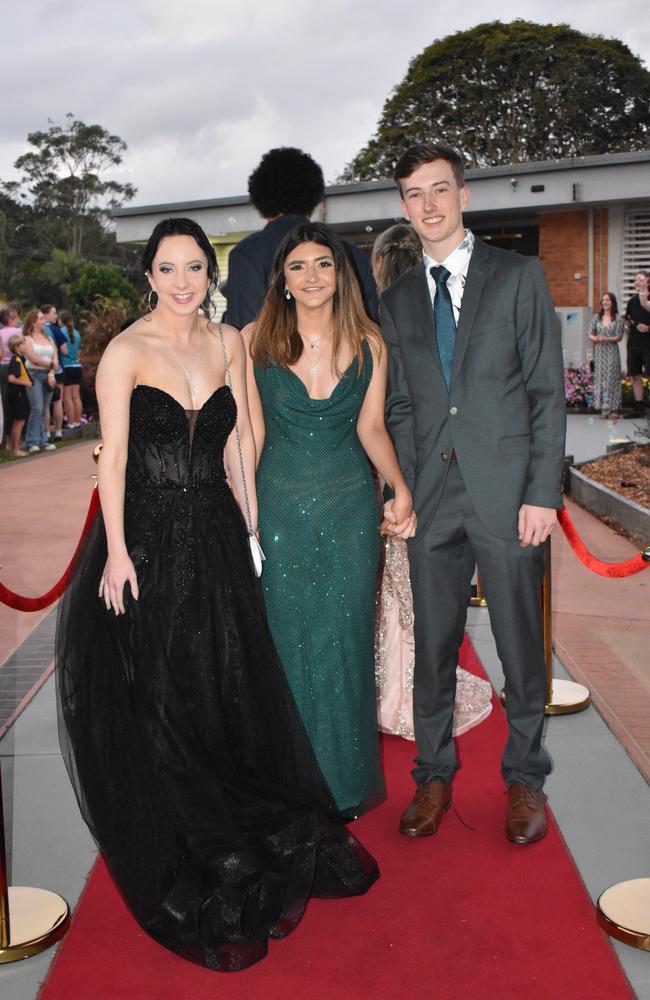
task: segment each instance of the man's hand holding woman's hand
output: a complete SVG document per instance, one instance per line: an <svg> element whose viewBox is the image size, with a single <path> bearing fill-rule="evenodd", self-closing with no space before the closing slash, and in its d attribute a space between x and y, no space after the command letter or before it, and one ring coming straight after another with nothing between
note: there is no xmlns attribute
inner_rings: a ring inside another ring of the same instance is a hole
<svg viewBox="0 0 650 1000"><path fill-rule="evenodd" d="M414 536L416 532L417 520L413 507L411 493L407 490L400 492L396 492L395 498L388 501L384 504L384 519L380 526L381 533L395 538L406 539Z"/></svg>

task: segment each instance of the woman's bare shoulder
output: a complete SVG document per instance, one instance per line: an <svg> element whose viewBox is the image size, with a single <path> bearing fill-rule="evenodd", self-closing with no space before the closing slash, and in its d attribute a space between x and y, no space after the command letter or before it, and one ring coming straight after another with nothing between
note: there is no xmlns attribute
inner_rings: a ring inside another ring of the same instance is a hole
<svg viewBox="0 0 650 1000"><path fill-rule="evenodd" d="M153 332L151 321L145 317L136 321L123 331L116 335L109 343L103 353L101 363L103 367L112 366L119 364L136 364L142 356L143 350L147 345Z"/></svg>
<svg viewBox="0 0 650 1000"><path fill-rule="evenodd" d="M243 344L242 335L236 328L226 324L210 321L207 325L207 331L215 340L220 341L222 335L224 345L229 358L236 358L242 356L244 351Z"/></svg>

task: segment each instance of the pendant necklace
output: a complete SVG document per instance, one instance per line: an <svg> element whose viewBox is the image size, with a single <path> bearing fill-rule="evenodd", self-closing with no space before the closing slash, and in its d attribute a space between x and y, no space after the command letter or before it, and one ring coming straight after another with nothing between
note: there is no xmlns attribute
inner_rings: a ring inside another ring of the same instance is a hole
<svg viewBox="0 0 650 1000"><path fill-rule="evenodd" d="M154 312L152 318L157 329L169 349L172 356L184 373L189 387L191 397L193 402L198 393L197 378L191 375L174 347L169 340L157 321ZM199 316L197 312L197 351L196 360L200 369L201 359L201 342Z"/></svg>
<svg viewBox="0 0 650 1000"><path fill-rule="evenodd" d="M312 356L308 361L310 374L314 374L318 365L325 354L319 352L316 356ZM324 334L312 339L308 337L310 350L314 350L325 336L329 339L329 335L324 335Z"/></svg>

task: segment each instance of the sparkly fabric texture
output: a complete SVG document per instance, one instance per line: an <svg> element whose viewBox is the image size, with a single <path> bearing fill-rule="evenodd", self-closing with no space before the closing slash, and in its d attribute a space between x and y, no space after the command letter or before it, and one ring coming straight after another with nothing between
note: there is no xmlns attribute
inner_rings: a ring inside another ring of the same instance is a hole
<svg viewBox="0 0 650 1000"><path fill-rule="evenodd" d="M124 898L140 925L156 940L183 957L216 970L234 972L264 957L269 937L282 937L296 927L310 895L333 897L363 893L378 875L375 862L342 825L301 723L268 630L259 585L253 573L245 524L224 477L223 447L235 421L236 405L228 387L219 388L190 420L178 402L160 389L142 385L133 390L125 497L125 538L138 575L139 601L126 594L126 614L116 617L96 595L107 552L103 520L99 516L77 561L58 614L57 653L60 736L64 757L85 819Z"/></svg>
<svg viewBox="0 0 650 1000"><path fill-rule="evenodd" d="M264 411L266 435L257 478L261 542L267 558L261 581L272 634L316 756L340 810L357 815L385 795L378 746L373 659L375 592L380 547L378 507L370 465L356 433L356 422L372 372L371 350L364 343L364 364L361 374L355 358L327 400L310 399L303 382L290 370L277 366L256 370L255 375Z"/></svg>
<svg viewBox="0 0 650 1000"><path fill-rule="evenodd" d="M387 539L385 545L384 569L380 596L375 648L375 665L377 686L379 727L382 731L414 740L413 705L413 680L415 661L412 597L410 583L407 543L396 539ZM480 723L490 714L492 690L490 683L458 666L456 676L457 682L453 726L453 735L458 736Z"/></svg>

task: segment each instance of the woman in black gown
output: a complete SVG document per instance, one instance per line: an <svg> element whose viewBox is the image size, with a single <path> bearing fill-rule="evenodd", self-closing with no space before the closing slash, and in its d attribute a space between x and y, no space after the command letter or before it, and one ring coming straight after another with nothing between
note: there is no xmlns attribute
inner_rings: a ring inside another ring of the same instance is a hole
<svg viewBox="0 0 650 1000"><path fill-rule="evenodd" d="M243 474L254 528L257 519L254 486L255 456L246 400L244 348L236 329L214 327L199 314L217 274L214 250L201 229L189 220L166 219L157 226L142 256L156 308L109 344L96 375L104 447L98 464L102 511L89 534L60 607L57 640L58 688L62 747L83 814L123 897L140 924L153 938L184 957L218 971L238 971L265 955L269 937L282 937L296 927L310 895L333 897L364 893L378 875L376 863L342 824L307 740L269 634L247 539ZM232 488L225 482L224 455Z"/></svg>

